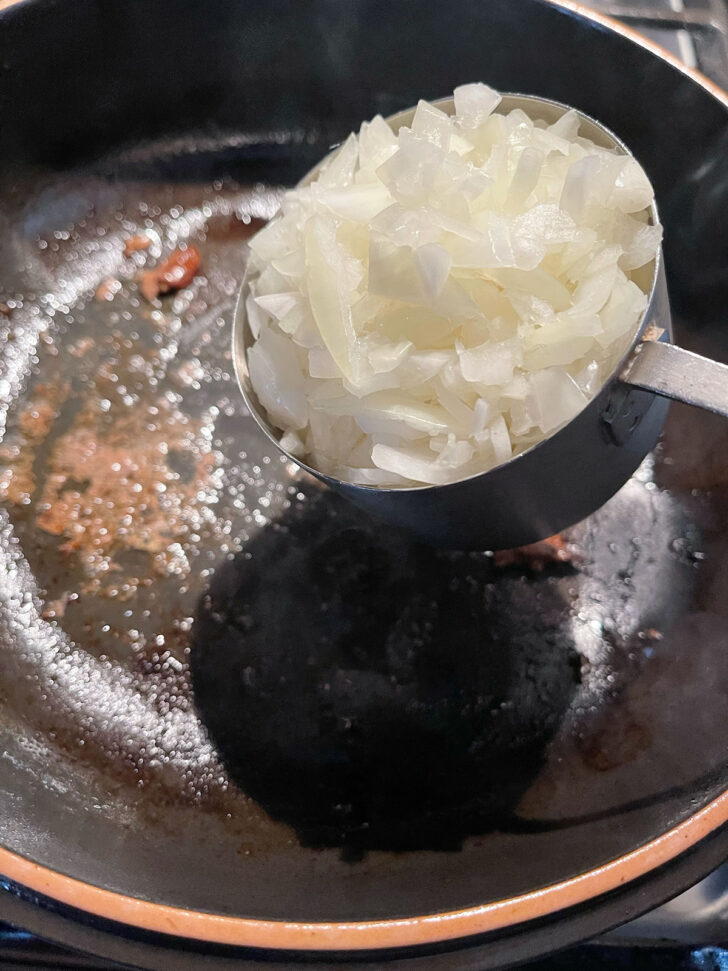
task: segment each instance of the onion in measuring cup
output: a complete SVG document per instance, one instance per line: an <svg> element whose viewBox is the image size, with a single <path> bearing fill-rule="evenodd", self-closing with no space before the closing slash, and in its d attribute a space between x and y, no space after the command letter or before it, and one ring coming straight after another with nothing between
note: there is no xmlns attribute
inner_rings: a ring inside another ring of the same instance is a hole
<svg viewBox="0 0 728 971"><path fill-rule="evenodd" d="M253 342L247 351L250 381L284 448L320 471L347 482L389 488L445 484L494 468L558 430L580 412L603 384L631 342L648 300L635 271L656 259L662 231L650 222L653 189L636 159L599 146L579 135L579 116L571 110L553 124L531 118L520 109L499 114L500 95L481 83L455 89L453 116L421 100L410 125L395 133L380 116L366 123L321 165L314 179L284 194L279 215L251 240L246 311Z"/></svg>

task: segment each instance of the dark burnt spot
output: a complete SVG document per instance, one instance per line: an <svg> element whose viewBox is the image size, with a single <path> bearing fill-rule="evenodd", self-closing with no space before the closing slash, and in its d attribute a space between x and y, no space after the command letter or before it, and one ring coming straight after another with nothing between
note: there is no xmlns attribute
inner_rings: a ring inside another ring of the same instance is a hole
<svg viewBox="0 0 728 971"><path fill-rule="evenodd" d="M609 771L634 760L643 752L649 748L651 743L651 734L647 726L636 719L629 711L624 711L618 719L612 712L609 721L602 724L580 742L580 749L585 763L600 772Z"/></svg>

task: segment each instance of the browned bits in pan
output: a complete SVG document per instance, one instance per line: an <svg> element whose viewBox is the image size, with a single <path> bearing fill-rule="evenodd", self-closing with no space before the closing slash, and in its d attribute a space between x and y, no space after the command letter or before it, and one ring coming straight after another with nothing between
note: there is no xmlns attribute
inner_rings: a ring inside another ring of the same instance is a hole
<svg viewBox="0 0 728 971"><path fill-rule="evenodd" d="M68 353L73 356L79 358L83 358L89 350L91 350L94 346L94 342L91 338L85 337L76 341L69 346Z"/></svg>
<svg viewBox="0 0 728 971"><path fill-rule="evenodd" d="M66 608L71 600L75 599L75 595L65 590L58 599L49 600L46 604L42 611L43 618L47 620L52 619L58 620L62 619L65 615Z"/></svg>
<svg viewBox="0 0 728 971"><path fill-rule="evenodd" d="M0 473L0 499L19 505L28 504L36 488L36 474L35 469L36 449L43 444L50 433L54 422L59 416L61 407L71 389L67 382L50 382L37 385L33 396L19 415L17 434L14 441L7 438L0 446L0 466L7 465Z"/></svg>
<svg viewBox="0 0 728 971"><path fill-rule="evenodd" d="M199 270L201 259L199 251L193 246L189 246L183 249L176 249L164 262L154 269L143 272L140 277L140 289L143 296L150 302L161 295L187 287L191 282Z"/></svg>
<svg viewBox="0 0 728 971"><path fill-rule="evenodd" d="M130 237L124 241L124 255L128 257L129 256L136 252L145 250L150 247L152 240L146 235L141 234Z"/></svg>
<svg viewBox="0 0 728 971"><path fill-rule="evenodd" d="M554 563L578 563L580 558L574 549L566 542L561 534L557 534L544 540L518 548L498 551L494 555L494 562L497 567L522 566L538 572L544 569L546 565Z"/></svg>
<svg viewBox="0 0 728 971"><path fill-rule="evenodd" d="M12 310L6 303L0 302L0 316L10 317L12 313Z"/></svg>
<svg viewBox="0 0 728 971"><path fill-rule="evenodd" d="M110 277L105 279L100 283L95 292L95 298L99 301L111 301L121 287L120 281Z"/></svg>
<svg viewBox="0 0 728 971"><path fill-rule="evenodd" d="M602 716L602 725L592 734L580 740L579 747L584 762L591 768L599 772L607 772L633 761L649 748L652 740L649 727L636 719L629 710L624 710L619 717L608 721Z"/></svg>

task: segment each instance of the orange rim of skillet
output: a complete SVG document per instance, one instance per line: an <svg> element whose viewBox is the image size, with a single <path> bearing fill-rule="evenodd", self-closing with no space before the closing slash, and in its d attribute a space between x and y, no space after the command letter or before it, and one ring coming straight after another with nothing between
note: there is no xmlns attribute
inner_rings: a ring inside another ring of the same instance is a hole
<svg viewBox="0 0 728 971"><path fill-rule="evenodd" d="M545 917L600 896L645 875L689 850L728 821L728 790L692 816L659 837L614 860L572 878L513 897L460 910L393 919L334 922L312 922L254 919L208 913L160 904L109 891L49 869L0 847L0 872L11 881L68 906L99 917L147 930L212 943L268 949L327 951L371 950L408 947L454 940L510 927L538 918ZM703 87L728 108L728 94L698 71L686 67L674 55L620 23L570 0L549 0L553 5L608 27L662 58ZM21 0L0 3L3 8Z"/></svg>

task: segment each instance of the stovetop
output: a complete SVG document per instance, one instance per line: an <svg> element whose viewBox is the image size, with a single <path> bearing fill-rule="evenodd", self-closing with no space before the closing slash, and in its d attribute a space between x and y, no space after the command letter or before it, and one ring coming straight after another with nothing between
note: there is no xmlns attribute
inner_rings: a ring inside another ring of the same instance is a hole
<svg viewBox="0 0 728 971"><path fill-rule="evenodd" d="M728 867L727 863L688 891L662 907L604 936L600 940L524 966L523 971L642 971L728 971ZM580 0L585 5L621 20L667 49L687 65L698 69L720 85L728 89L728 0ZM121 965L61 948L0 920L0 969L93 969L97 971L121 971Z"/></svg>

